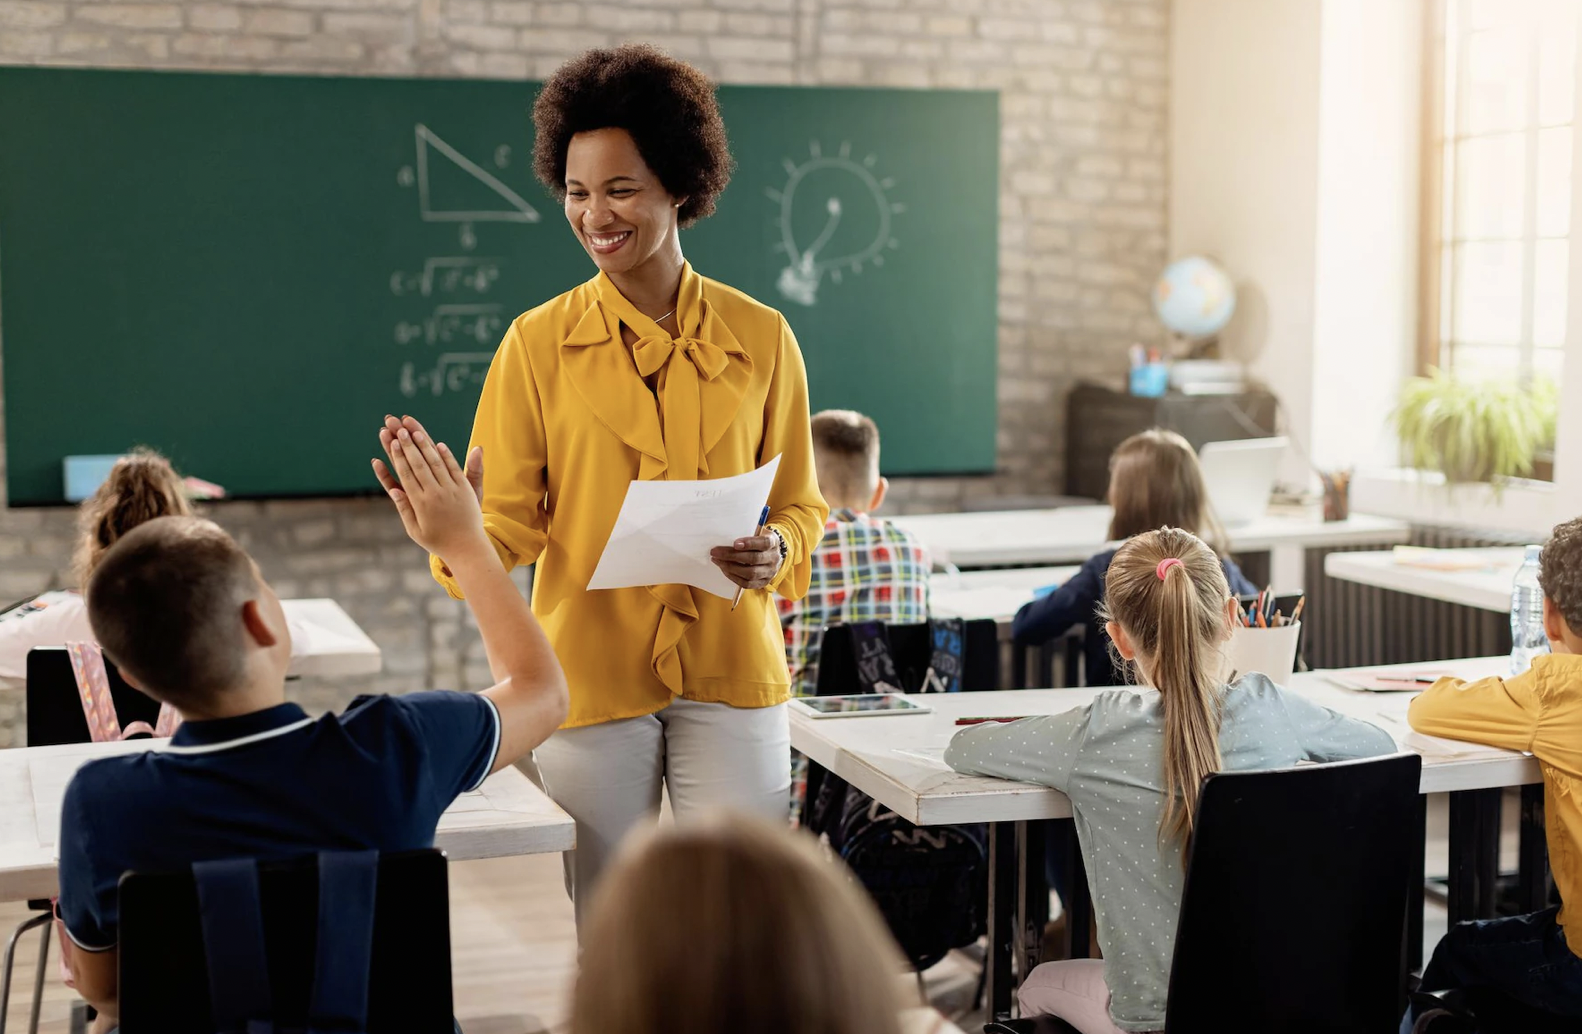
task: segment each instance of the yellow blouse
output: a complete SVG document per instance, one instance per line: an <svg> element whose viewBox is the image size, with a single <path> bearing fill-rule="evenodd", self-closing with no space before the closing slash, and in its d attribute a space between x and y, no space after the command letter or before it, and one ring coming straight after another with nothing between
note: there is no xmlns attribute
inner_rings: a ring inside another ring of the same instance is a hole
<svg viewBox="0 0 1582 1034"><path fill-rule="evenodd" d="M769 592L747 592L733 613L730 600L682 585L590 591L586 590L632 480L718 478L745 473L781 456L770 500L770 523L786 542L789 553L772 589L794 600L807 593L811 558L828 515L814 474L805 366L793 333L779 312L692 270L684 266L676 316L682 335L675 339L626 300L604 274L520 316L510 327L492 363L477 410L471 445L484 448L484 524L507 568L537 562L532 604L568 677L571 701L568 728L654 713L676 697L743 707L768 707L788 699L790 682L778 617ZM439 557L430 561L437 580L459 599L459 590ZM623 323L640 338L630 349L621 341Z"/></svg>

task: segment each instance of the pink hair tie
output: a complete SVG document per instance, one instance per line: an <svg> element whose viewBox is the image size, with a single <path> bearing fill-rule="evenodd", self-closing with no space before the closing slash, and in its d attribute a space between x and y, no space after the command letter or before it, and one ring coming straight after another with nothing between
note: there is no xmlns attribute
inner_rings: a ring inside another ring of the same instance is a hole
<svg viewBox="0 0 1582 1034"><path fill-rule="evenodd" d="M1157 576L1161 581L1165 581L1168 571L1173 567L1179 567L1184 566L1181 559L1173 557L1168 557L1160 562L1156 569Z"/></svg>

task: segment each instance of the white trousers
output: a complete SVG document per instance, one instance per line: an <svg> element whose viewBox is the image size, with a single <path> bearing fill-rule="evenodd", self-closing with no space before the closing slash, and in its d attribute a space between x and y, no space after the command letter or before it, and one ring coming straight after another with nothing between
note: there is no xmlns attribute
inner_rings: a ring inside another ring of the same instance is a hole
<svg viewBox="0 0 1582 1034"><path fill-rule="evenodd" d="M564 854L567 888L572 898L579 927L596 884L628 832L652 826L658 819L662 787L667 791L676 821L683 824L713 809L726 808L785 823L790 782L788 717L785 705L751 709L677 698L657 714L558 731L520 764L576 822L577 848Z"/></svg>

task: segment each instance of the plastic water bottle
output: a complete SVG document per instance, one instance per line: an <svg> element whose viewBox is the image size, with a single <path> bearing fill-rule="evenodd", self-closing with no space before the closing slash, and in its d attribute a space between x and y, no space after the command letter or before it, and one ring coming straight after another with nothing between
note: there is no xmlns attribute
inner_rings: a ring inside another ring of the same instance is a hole
<svg viewBox="0 0 1582 1034"><path fill-rule="evenodd" d="M1529 668L1533 657L1550 651L1543 627L1543 594L1539 581L1539 563L1542 546L1527 545L1523 562L1514 579L1511 598L1510 622L1512 635L1511 675L1519 674Z"/></svg>

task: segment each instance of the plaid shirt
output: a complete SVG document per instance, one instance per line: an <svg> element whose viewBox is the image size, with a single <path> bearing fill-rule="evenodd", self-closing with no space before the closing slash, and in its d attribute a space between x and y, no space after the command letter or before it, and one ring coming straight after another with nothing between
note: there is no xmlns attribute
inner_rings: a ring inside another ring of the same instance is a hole
<svg viewBox="0 0 1582 1034"><path fill-rule="evenodd" d="M917 623L928 619L928 591L931 561L923 545L910 533L868 515L847 509L830 514L821 543L812 556L810 589L801 601L777 600L786 646L794 695L814 695L822 629L828 625L876 620L891 623Z"/></svg>

